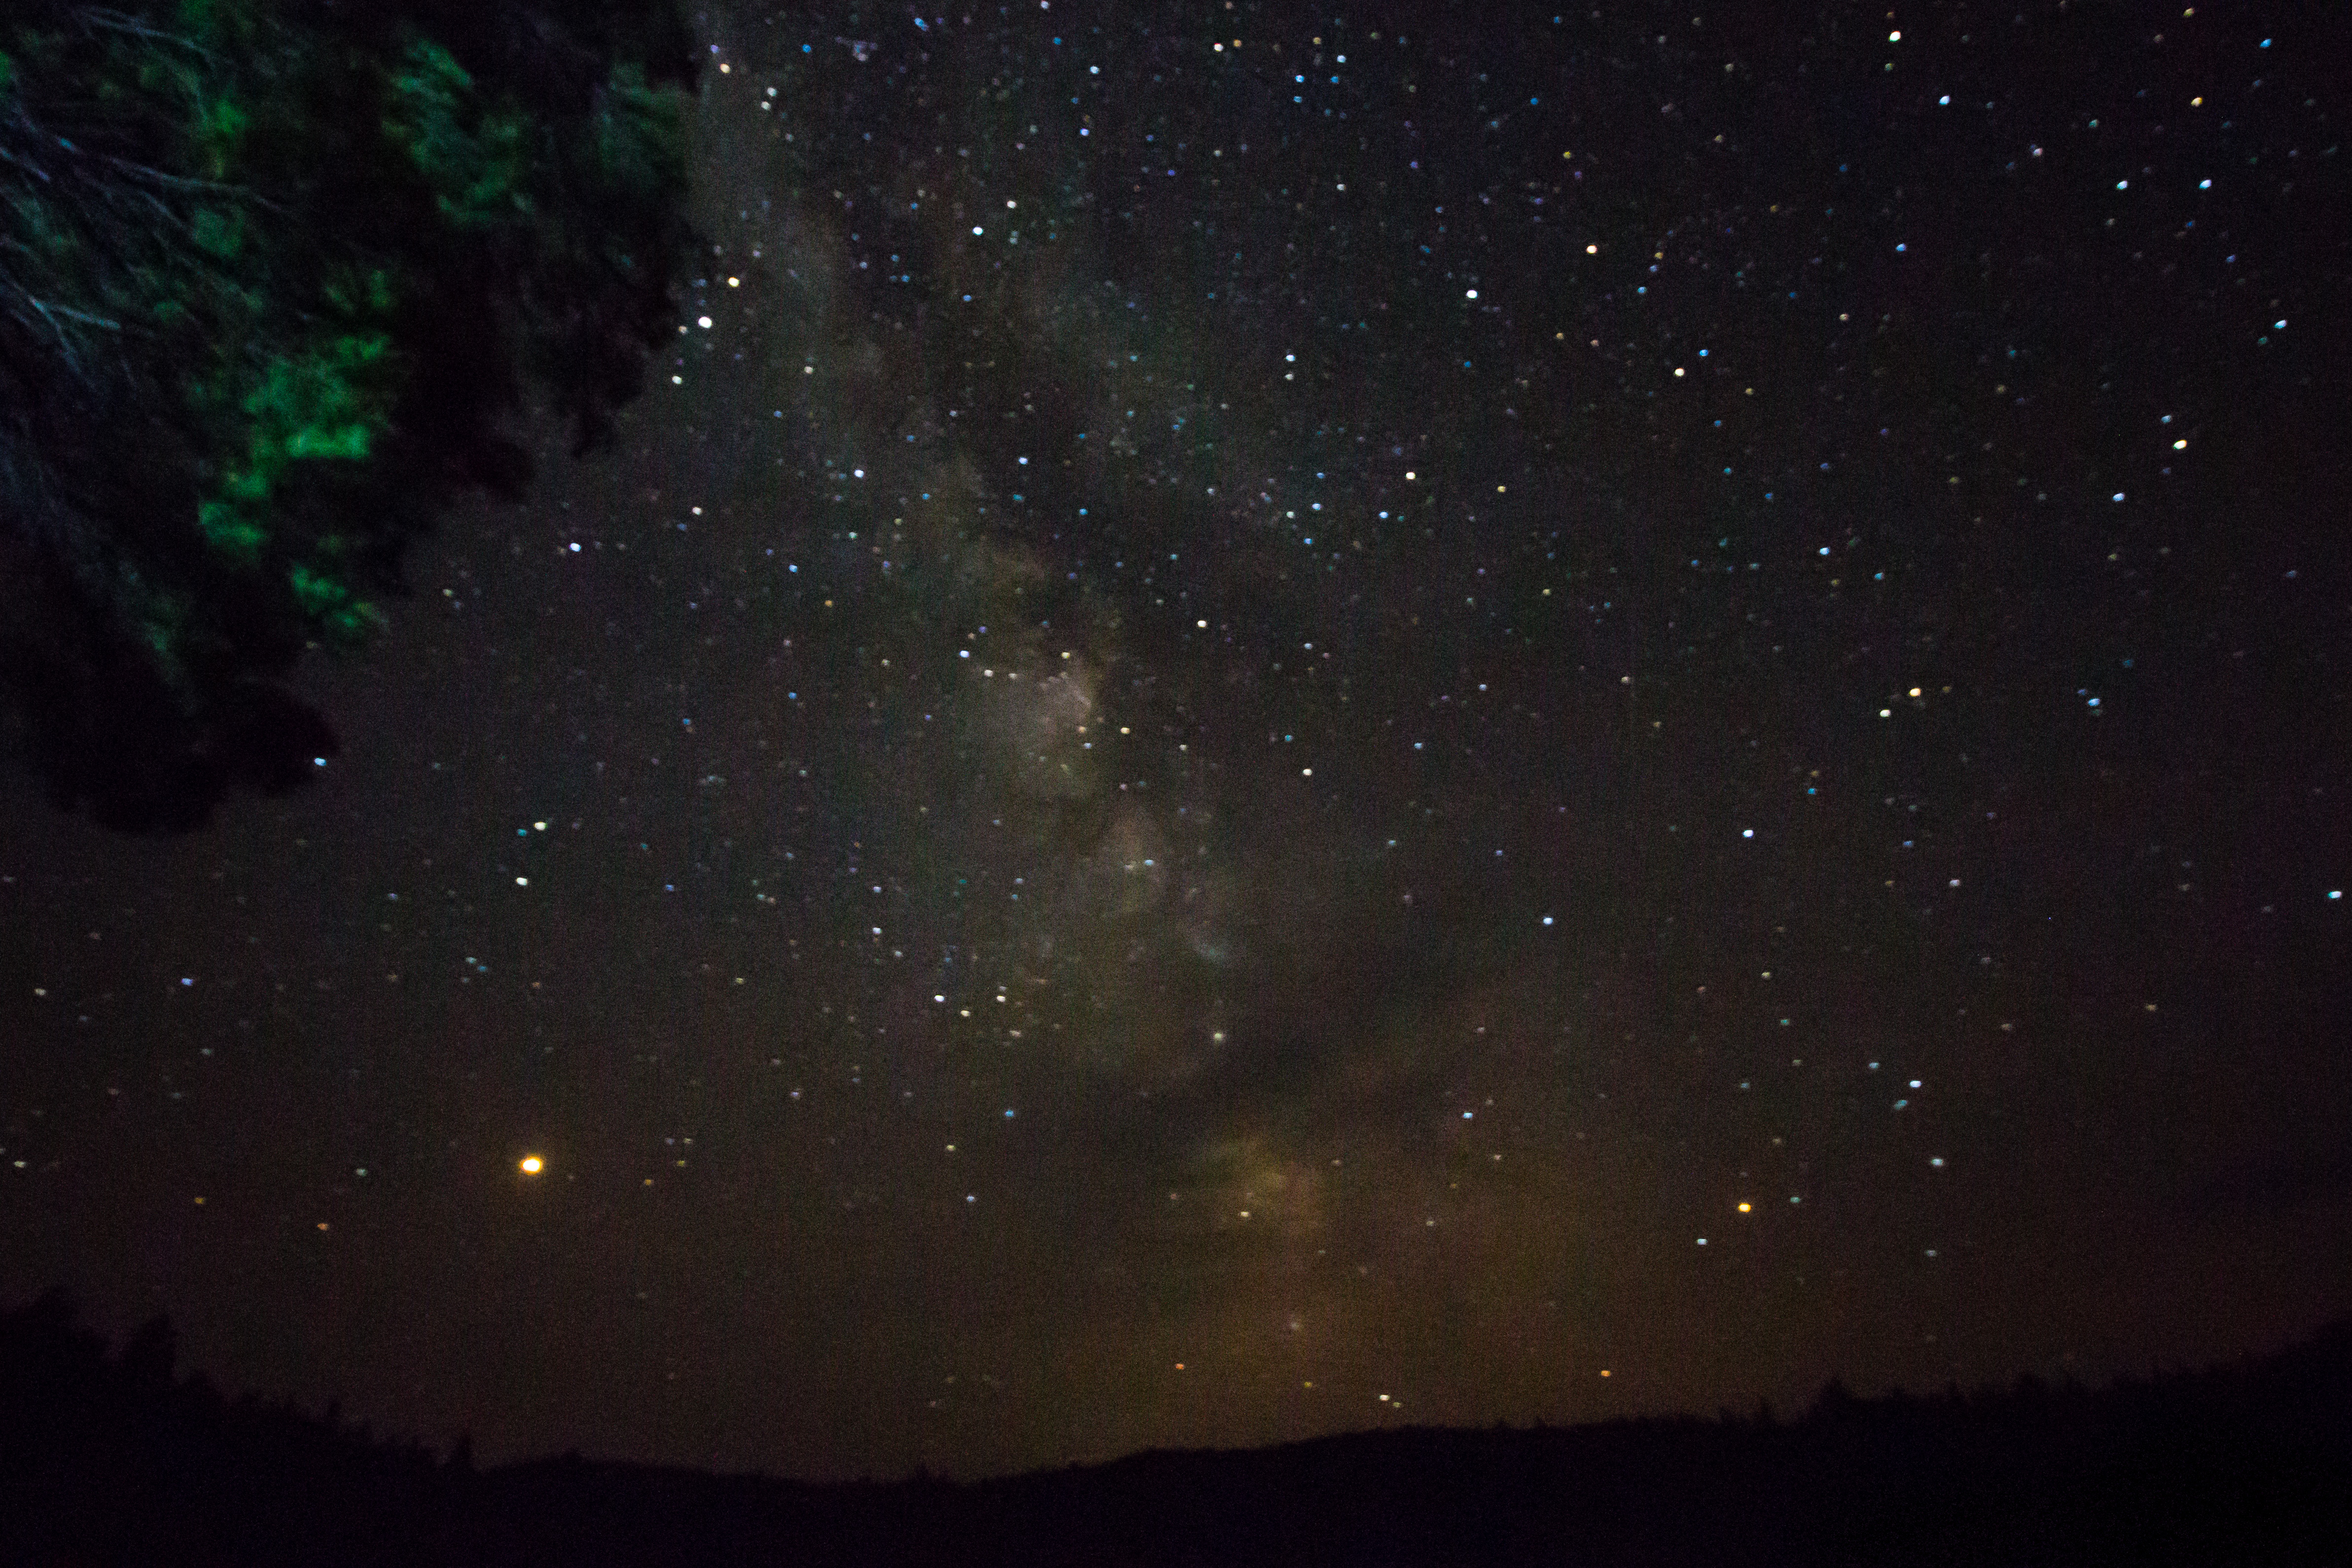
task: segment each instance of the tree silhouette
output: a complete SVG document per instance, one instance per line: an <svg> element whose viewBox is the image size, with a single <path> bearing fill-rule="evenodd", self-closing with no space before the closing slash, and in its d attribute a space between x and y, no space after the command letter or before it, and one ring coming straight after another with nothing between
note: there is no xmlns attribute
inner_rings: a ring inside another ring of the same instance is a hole
<svg viewBox="0 0 2352 1568"><path fill-rule="evenodd" d="M157 0L120 9L48 0L12 0L0 28L0 726L61 805L125 830L177 831L201 826L230 787L288 790L335 747L331 730L282 685L305 649L357 647L400 591L402 552L466 487L519 500L532 465L503 426L534 382L572 430L575 456L611 441L613 411L639 390L646 352L676 332L671 289L699 243L684 217L683 100L696 76L688 33L671 0Z"/></svg>
<svg viewBox="0 0 2352 1568"><path fill-rule="evenodd" d="M1839 1397L1793 1423L1665 1417L1532 1429L1387 1428L1252 1450L1159 1451L973 1484L932 1477L827 1486L562 1457L478 1468L464 1438L447 1454L287 1402L226 1396L198 1374L174 1379L171 1325L152 1319L117 1352L56 1291L0 1315L0 1563L253 1565L478 1563L604 1568L774 1562L1055 1568L1111 1562L1160 1568L1298 1563L1739 1565L1979 1563L2342 1564L2352 1523L2352 1319L2267 1357L2088 1389L2070 1383L1925 1399ZM486 1409L509 1391L478 1389Z"/></svg>

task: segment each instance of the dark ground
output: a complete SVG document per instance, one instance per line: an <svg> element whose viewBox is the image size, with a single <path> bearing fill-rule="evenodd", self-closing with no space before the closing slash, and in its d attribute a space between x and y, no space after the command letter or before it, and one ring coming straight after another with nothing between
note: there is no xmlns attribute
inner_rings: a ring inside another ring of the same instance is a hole
<svg viewBox="0 0 2352 1568"><path fill-rule="evenodd" d="M0 1563L36 1564L482 1564L923 1563L2342 1563L2352 1538L2352 1319L2277 1355L2197 1372L2171 1371L2094 1390L2024 1379L2009 1390L1857 1400L1832 1384L1801 1419L1781 1423L1770 1412L1555 1428L1399 1429L1254 1451L1146 1452L1111 1464L968 1485L931 1479L830 1486L559 1458L478 1471L464 1444L447 1457L286 1405L226 1398L199 1374L175 1380L171 1329L159 1318L115 1353L54 1293L0 1320Z"/></svg>

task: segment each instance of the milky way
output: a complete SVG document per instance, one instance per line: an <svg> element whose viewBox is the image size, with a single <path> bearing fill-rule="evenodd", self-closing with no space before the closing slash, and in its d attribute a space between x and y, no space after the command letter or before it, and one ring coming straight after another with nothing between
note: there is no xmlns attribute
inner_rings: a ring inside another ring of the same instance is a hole
<svg viewBox="0 0 2352 1568"><path fill-rule="evenodd" d="M1032 5L953 14L709 7L696 130L697 216L713 248L613 456L547 458L528 506L467 509L412 565L419 593L371 657L315 674L346 749L310 794L170 846L109 840L25 805L5 857L5 1026L30 1042L0 1072L0 1285L75 1284L106 1322L170 1310L197 1365L495 1457L557 1449L822 1475L1002 1470L1171 1444L1252 1443L1384 1423L1557 1420L1802 1399L1834 1373L1859 1389L2114 1371L2279 1343L2352 1299L2342 1126L2347 585L2340 550L2346 213L2331 44L2239 16L1825 13L1748 33L1733 17L1535 14L1471 35L1401 13Z"/></svg>

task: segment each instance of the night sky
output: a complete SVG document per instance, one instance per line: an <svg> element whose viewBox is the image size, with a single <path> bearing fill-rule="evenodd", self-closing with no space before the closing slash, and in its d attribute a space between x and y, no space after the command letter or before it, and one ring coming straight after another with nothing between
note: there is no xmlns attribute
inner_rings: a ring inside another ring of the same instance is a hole
<svg viewBox="0 0 2352 1568"><path fill-rule="evenodd" d="M573 462L551 422L531 500L453 514L372 651L303 673L345 743L291 801L239 801L191 838L114 837L0 785L0 1296L67 1284L109 1332L168 1310L187 1366L494 1460L554 1451L804 1475L986 1474L1171 1445L1247 1445L1368 1426L1800 1406L1832 1373L1859 1392L2117 1373L2275 1348L2351 1306L2352 608L2346 26L2321 5L1714 6L1391 10L1029 1L975 8L711 6L695 132L696 218L716 246L611 453Z"/></svg>

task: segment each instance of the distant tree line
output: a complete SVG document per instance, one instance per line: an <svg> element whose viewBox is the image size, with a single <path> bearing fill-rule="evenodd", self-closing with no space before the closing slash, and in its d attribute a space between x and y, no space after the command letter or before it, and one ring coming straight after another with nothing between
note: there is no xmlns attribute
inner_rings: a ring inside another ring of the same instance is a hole
<svg viewBox="0 0 2352 1568"><path fill-rule="evenodd" d="M2023 1379L2009 1390L1858 1399L1833 1384L1801 1418L1642 1419L1567 1428L1376 1431L1244 1452L1152 1452L1102 1465L961 1485L931 1478L835 1486L559 1458L478 1469L463 1438L447 1456L285 1404L226 1397L201 1376L176 1377L170 1324L156 1319L115 1352L55 1292L0 1318L0 1563L117 1567L430 1564L512 1568L676 1568L720 1563L1184 1568L1310 1563L1601 1565L2038 1563L2342 1565L2352 1536L2352 1319L2272 1357L2092 1388Z"/></svg>
<svg viewBox="0 0 2352 1568"><path fill-rule="evenodd" d="M120 6L10 0L0 17L0 742L39 773L58 803L128 830L181 830L203 823L228 788L288 789L334 745L325 723L289 697L283 680L306 649L356 647L402 588L402 553L465 487L520 499L532 465L507 427L531 383L571 427L575 455L611 441L613 411L638 392L646 351L676 333L673 289L699 243L687 222L683 104L697 77L689 34L672 0L134 0Z"/></svg>

